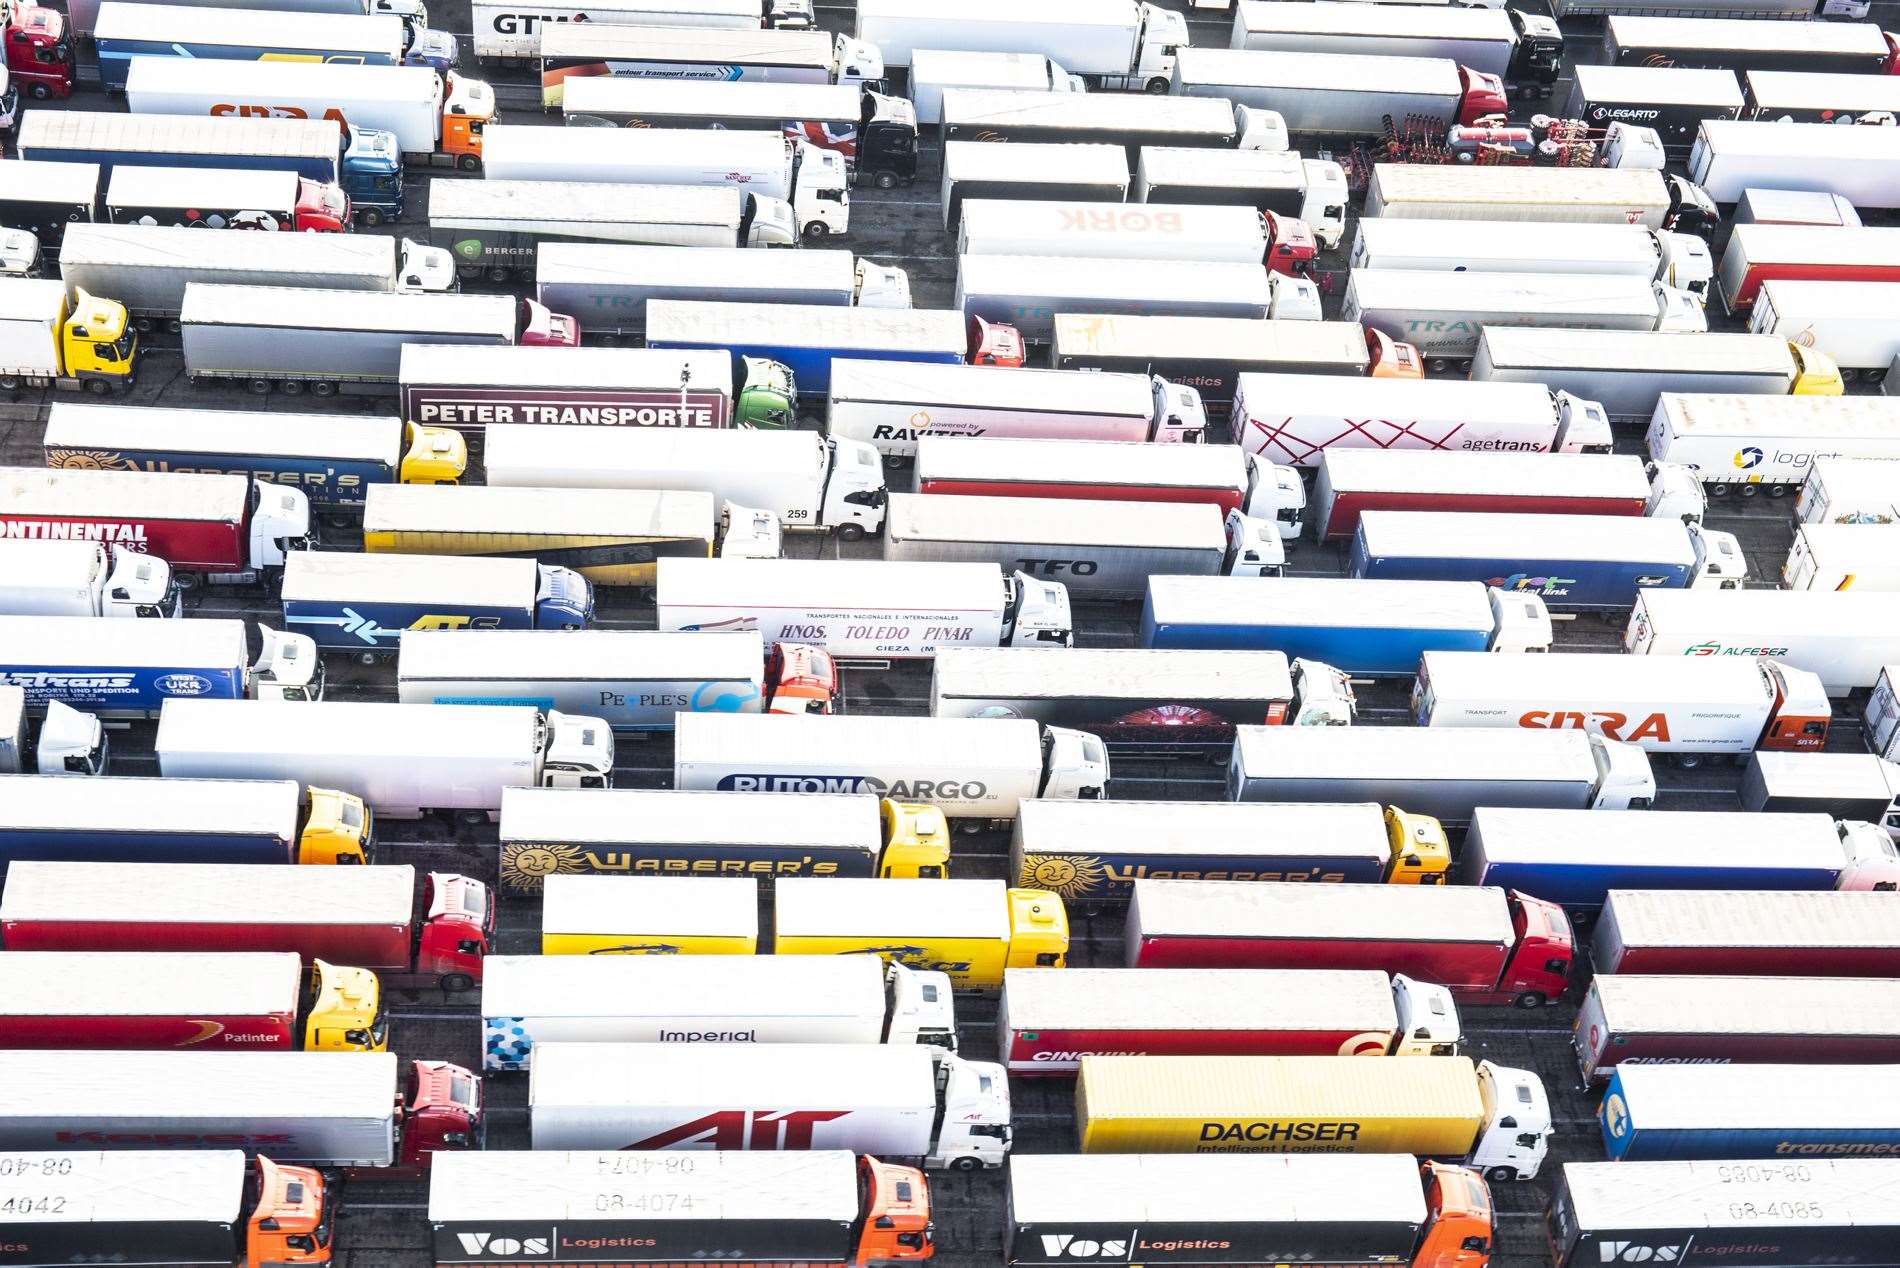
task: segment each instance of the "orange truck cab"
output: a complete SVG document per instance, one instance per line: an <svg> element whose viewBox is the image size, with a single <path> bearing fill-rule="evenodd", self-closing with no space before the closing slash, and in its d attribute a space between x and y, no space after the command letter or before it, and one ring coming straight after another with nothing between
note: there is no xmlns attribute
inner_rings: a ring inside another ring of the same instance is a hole
<svg viewBox="0 0 1900 1268"><path fill-rule="evenodd" d="M1019 329L1005 324L988 322L980 318L972 318L971 340L967 360L969 364L1020 367L1025 363L1025 347Z"/></svg>
<svg viewBox="0 0 1900 1268"><path fill-rule="evenodd" d="M800 643L778 642L769 650L764 677L764 713L785 715L818 714L828 715L836 711L840 693L839 679L834 660L823 648Z"/></svg>
<svg viewBox="0 0 1900 1268"><path fill-rule="evenodd" d="M1424 367L1419 351L1414 345L1396 340L1369 325L1365 330L1368 355L1365 376L1375 378L1419 379L1424 377Z"/></svg>
<svg viewBox="0 0 1900 1268"><path fill-rule="evenodd" d="M869 1265L925 1260L934 1256L934 1231L928 1187L923 1172L916 1168L885 1163L869 1156L861 1156L858 1161L862 1205L854 1265Z"/></svg>
<svg viewBox="0 0 1900 1268"><path fill-rule="evenodd" d="M72 96L75 77L74 50L65 15L52 9L33 5L9 6L5 0L0 0L0 25L4 25L5 67L20 90L37 100Z"/></svg>
<svg viewBox="0 0 1900 1268"><path fill-rule="evenodd" d="M1427 1219L1412 1260L1413 1268L1483 1268L1488 1262L1493 1236L1493 1207L1488 1187L1476 1169L1428 1161L1421 1163L1421 1175L1425 1188Z"/></svg>
<svg viewBox="0 0 1900 1268"><path fill-rule="evenodd" d="M245 1264L252 1268L280 1265L314 1265L331 1263L335 1210L333 1195L315 1168L280 1166L261 1156L257 1157L252 1184L254 1195L244 1235Z"/></svg>
<svg viewBox="0 0 1900 1268"><path fill-rule="evenodd" d="M439 153L465 171L479 170L481 164L483 131L487 123L492 121L496 112L494 92L488 83L450 72L445 75L440 122Z"/></svg>

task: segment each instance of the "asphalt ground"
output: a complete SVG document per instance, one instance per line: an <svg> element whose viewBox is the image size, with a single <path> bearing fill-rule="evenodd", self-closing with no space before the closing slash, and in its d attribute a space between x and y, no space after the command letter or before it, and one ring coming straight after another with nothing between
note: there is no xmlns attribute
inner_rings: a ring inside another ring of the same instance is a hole
<svg viewBox="0 0 1900 1268"><path fill-rule="evenodd" d="M1549 1089L1555 1122L1550 1159L1538 1180L1494 1186L1498 1217L1494 1265L1511 1268L1547 1262L1541 1221L1559 1163L1602 1158L1593 1097L1583 1090L1569 1042L1575 999L1534 1013L1468 1006L1462 1015L1471 1056L1535 1070ZM924 137L917 185L890 191L855 189L850 235L831 244L908 269L917 307L948 307L954 294L955 244L941 229L936 142ZM346 1189L336 1240L341 1268L420 1268L431 1263L422 1183L354 1181ZM1002 1263L1003 1171L932 1175L939 1265L976 1268ZM403 1056L447 1059L480 1069L480 1027L476 994L392 993L392 1046ZM184 407L385 412L386 401L255 398L239 390L192 387L176 351L153 345L127 403ZM380 859L428 870L454 870L496 882L494 829L453 830L432 821L407 823L380 822ZM1112 797L1199 800L1221 797L1225 753L1194 748L1170 760L1117 758ZM1791 542L1791 502L1765 499L1717 501L1708 524L1739 536L1756 584L1772 585ZM1074 1149L1071 1079L1018 1079L1012 1086L1016 1151L1050 1153ZM559 117L544 114L528 71L473 66L467 0L435 0L431 24L460 36L465 70L495 83L503 122L559 126ZM846 710L913 715L927 710L928 667L846 672ZM1658 764L1659 810L1736 809L1737 769L1717 764L1689 771ZM46 401L30 395L0 403L0 463L39 466ZM526 1076L498 1076L487 1080L489 1148L527 1148ZM1121 911L1072 912L1071 965L1121 965ZM616 787L665 788L671 781L671 740L622 737L617 750ZM1139 605L1086 601L1077 605L1078 646L1134 646ZM957 837L953 866L959 877L1006 877L1008 834L987 832ZM278 624L282 615L259 593L214 588L193 594L187 611ZM393 667L331 663L332 699L394 700ZM538 909L533 899L501 897L497 952L538 952ZM1622 624L1585 616L1559 620L1556 650L1617 653ZM995 1056L995 1000L959 998L961 1051L975 1059ZM114 773L157 775L150 724L133 724L112 737ZM1405 725L1408 683L1360 685L1361 724ZM653 628L654 610L625 590L602 592L601 624L608 628ZM1343 575L1344 551L1303 540L1290 547L1290 570L1297 575ZM786 553L804 557L877 557L875 540L846 547L826 537L788 536ZM406 219L377 232L417 234L426 220L428 182L460 176L415 174ZM81 92L69 102L31 108L124 109L123 100L101 94L85 57ZM1229 14L1203 10L1188 16L1195 44L1225 47ZM1863 749L1857 711L1839 701L1829 746L1846 752ZM1569 63L1601 61L1600 24L1569 27ZM820 25L849 31L852 6L819 3ZM1881 3L1873 16L1890 27L1900 20L1900 4ZM1640 432L1619 434L1618 450L1642 453ZM329 533L326 547L352 548L349 536ZM1568 74L1551 95L1560 104L1568 93ZM1344 259L1328 257L1322 267L1344 270ZM1548 106L1526 103L1520 117Z"/></svg>

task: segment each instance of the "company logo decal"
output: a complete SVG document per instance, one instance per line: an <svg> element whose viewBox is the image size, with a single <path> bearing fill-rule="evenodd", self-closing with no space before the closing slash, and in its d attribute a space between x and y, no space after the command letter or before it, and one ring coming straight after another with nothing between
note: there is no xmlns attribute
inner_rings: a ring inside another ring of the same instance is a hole
<svg viewBox="0 0 1900 1268"><path fill-rule="evenodd" d="M1748 446L1739 450L1733 457L1732 462L1736 468L1745 470L1754 468L1762 463L1764 456L1762 448L1752 446Z"/></svg>
<svg viewBox="0 0 1900 1268"><path fill-rule="evenodd" d="M209 693L213 688L213 683L208 679L200 675L188 673L176 673L159 676L155 681L155 685L161 693L173 696L197 696Z"/></svg>
<svg viewBox="0 0 1900 1268"><path fill-rule="evenodd" d="M0 524L0 539L99 541L141 550L146 549L147 535L143 524L115 522L90 522L68 523L31 520L19 520Z"/></svg>
<svg viewBox="0 0 1900 1268"><path fill-rule="evenodd" d="M472 1255L488 1255L510 1258L529 1255L536 1256L545 1256L552 1253L552 1239L541 1237L514 1238L510 1237L497 1237L489 1233L457 1233L457 1237L464 1253Z"/></svg>
<svg viewBox="0 0 1900 1268"><path fill-rule="evenodd" d="M1610 1240L1599 1244L1601 1262L1607 1264L1634 1264L1638 1263L1675 1264L1681 1261L1686 1244L1649 1244L1618 1240Z"/></svg>
<svg viewBox="0 0 1900 1268"><path fill-rule="evenodd" d="M1605 738L1630 742L1646 740L1669 741L1670 735L1666 714L1659 712L1635 718L1632 726L1632 715L1612 711L1590 712L1577 711L1533 710L1520 715L1518 726L1529 728L1590 730L1601 733Z"/></svg>
<svg viewBox="0 0 1900 1268"><path fill-rule="evenodd" d="M1485 584L1514 592L1553 596L1562 596L1570 593L1570 589L1578 579L1517 573L1508 576L1489 579Z"/></svg>
<svg viewBox="0 0 1900 1268"><path fill-rule="evenodd" d="M627 1150L660 1149L672 1147L707 1148L722 1150L811 1150L816 1126L849 1116L850 1111L803 1110L784 1112L769 1110L730 1110L711 1113L626 1145Z"/></svg>
<svg viewBox="0 0 1900 1268"><path fill-rule="evenodd" d="M720 791L756 791L824 793L871 793L900 800L925 801L983 801L989 796L987 784L981 781L932 780L928 779L887 781L871 775L797 775L766 773L735 773L721 778L716 785Z"/></svg>
<svg viewBox="0 0 1900 1268"><path fill-rule="evenodd" d="M1756 646L1726 647L1718 641L1711 640L1686 647L1683 654L1690 656L1746 656L1752 658L1786 656L1791 649L1784 647L1760 647Z"/></svg>

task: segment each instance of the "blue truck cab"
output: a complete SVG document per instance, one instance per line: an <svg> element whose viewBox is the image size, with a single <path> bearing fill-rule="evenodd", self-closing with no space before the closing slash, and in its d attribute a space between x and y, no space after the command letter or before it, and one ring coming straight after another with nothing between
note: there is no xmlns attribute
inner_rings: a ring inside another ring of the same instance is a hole
<svg viewBox="0 0 1900 1268"><path fill-rule="evenodd" d="M396 133L380 129L348 128L340 168L340 182L350 200L360 224L371 228L388 220L401 220L406 208L402 154Z"/></svg>
<svg viewBox="0 0 1900 1268"><path fill-rule="evenodd" d="M320 650L354 653L366 662L397 652L404 630L574 630L591 624L594 602L591 584L575 570L530 559L477 556L301 551L287 561L282 596L286 626L311 636Z"/></svg>

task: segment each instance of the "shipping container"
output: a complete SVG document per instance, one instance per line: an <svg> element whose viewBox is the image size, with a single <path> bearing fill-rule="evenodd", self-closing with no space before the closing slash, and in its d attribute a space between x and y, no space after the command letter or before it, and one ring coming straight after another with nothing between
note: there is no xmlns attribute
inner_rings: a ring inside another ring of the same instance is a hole
<svg viewBox="0 0 1900 1268"><path fill-rule="evenodd" d="M1645 440L1652 461L1678 463L1695 469L1713 496L1734 492L1748 497L1764 487L1772 497L1800 487L1816 460L1825 457L1900 458L1900 398L1868 396L1798 396L1777 398L1663 392L1655 408Z"/></svg>
<svg viewBox="0 0 1900 1268"><path fill-rule="evenodd" d="M1731 591L1641 591L1623 640L1625 650L1637 655L1771 657L1819 676L1830 696L1842 696L1872 688L1883 665L1900 659L1900 595L1878 592L1797 592L1755 589Z"/></svg>
<svg viewBox="0 0 1900 1268"><path fill-rule="evenodd" d="M1652 492L1642 459L1633 456L1582 453L1530 454L1487 452L1329 448L1322 451L1314 489L1311 517L1320 540L1351 536L1366 510L1393 510L1485 512L1547 512L1599 516L1643 516Z"/></svg>
<svg viewBox="0 0 1900 1268"><path fill-rule="evenodd" d="M549 956L640 955L755 955L758 945L760 899L758 878L750 876L633 876L554 874L542 881L540 953Z"/></svg>
<svg viewBox="0 0 1900 1268"><path fill-rule="evenodd" d="M1900 970L1900 894L1885 892L1785 892L1617 890L1610 893L1594 932L1592 959L1598 973L1805 975L1853 977L1894 977Z"/></svg>
<svg viewBox="0 0 1900 1268"><path fill-rule="evenodd" d="M1900 1088L1895 1087L1891 1065L1699 1065L1620 1065L1612 1075L1598 1115L1606 1153L1615 1162L1829 1157L1845 1154L1889 1154L1900 1139Z"/></svg>

